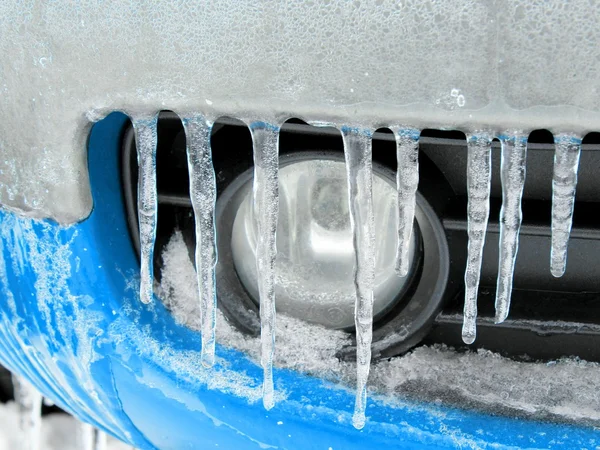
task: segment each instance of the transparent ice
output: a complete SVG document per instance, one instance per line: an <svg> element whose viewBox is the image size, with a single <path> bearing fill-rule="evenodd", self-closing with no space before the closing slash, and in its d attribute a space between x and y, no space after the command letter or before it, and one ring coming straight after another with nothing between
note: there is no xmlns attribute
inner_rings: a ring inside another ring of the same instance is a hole
<svg viewBox="0 0 600 450"><path fill-rule="evenodd" d="M132 122L135 133L135 139L137 151L139 172L138 179L138 212L140 236L140 257L141 263L140 298L143 303L149 304L153 297L153 283L154 279L153 266L154 245L156 236L157 214L156 158L157 134L157 116L151 117L133 117Z"/></svg>
<svg viewBox="0 0 600 450"><path fill-rule="evenodd" d="M479 133L467 137L468 150L467 161L467 181L468 203L467 209L468 229L468 239L467 262L465 274L465 290L464 319L462 331L462 338L465 343L470 344L474 342L476 337L477 302L483 251L489 215L490 203L491 168L491 148L492 138L490 134Z"/></svg>
<svg viewBox="0 0 600 450"><path fill-rule="evenodd" d="M279 202L279 191L278 176L279 162L278 151L279 127L263 122L255 121L250 124L254 153L253 213L257 229L257 247L256 256L257 272L259 276L258 284L260 301L261 339L261 363L264 372L263 391L263 403L266 409L271 409L274 405L274 393L272 367L275 342L275 282L276 236Z"/></svg>
<svg viewBox="0 0 600 450"><path fill-rule="evenodd" d="M414 220L416 201L416 195L419 179L418 152L419 150L419 131L412 129L393 128L397 147L397 171L396 176L398 196L397 218L398 224L398 236L396 266L396 270L400 276L404 277L408 274L409 268L409 252Z"/></svg>
<svg viewBox="0 0 600 450"><path fill-rule="evenodd" d="M577 178L581 149L581 140L578 135L563 133L555 136L555 151L552 187L552 220L551 229L552 233L551 252L551 272L554 277L561 277L564 273L566 268L568 243L572 224Z"/></svg>
<svg viewBox="0 0 600 450"><path fill-rule="evenodd" d="M196 243L195 258L200 305L200 312L202 343L202 363L207 366L213 366L215 357L215 331L217 302L215 280L215 267L217 260L215 226L215 217L216 187L215 172L213 167L210 140L212 125L204 118L200 116L183 120L186 136L191 199L195 217L195 227Z"/></svg>
<svg viewBox="0 0 600 450"><path fill-rule="evenodd" d="M356 397L353 424L358 429L363 428L366 420L367 386L371 360L371 351L373 316L374 262L374 226L372 196L372 136L370 130L354 128L343 127L341 131L343 136L348 182L350 220L353 233L353 245L355 252L354 282L356 291L355 314L356 338L356 387Z"/></svg>
<svg viewBox="0 0 600 450"><path fill-rule="evenodd" d="M500 170L502 186L502 206L500 214L500 225L499 258L496 297L495 303L496 313L496 323L502 323L507 317L509 312L515 264L519 240L519 235L522 219L521 201L524 187L526 170L527 134L519 131L509 134L505 134L500 137L501 147L501 166Z"/></svg>

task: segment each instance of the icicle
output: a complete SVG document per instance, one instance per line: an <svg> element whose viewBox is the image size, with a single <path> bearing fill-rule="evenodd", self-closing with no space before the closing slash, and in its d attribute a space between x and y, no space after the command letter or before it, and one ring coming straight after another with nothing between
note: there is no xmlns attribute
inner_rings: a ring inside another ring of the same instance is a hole
<svg viewBox="0 0 600 450"><path fill-rule="evenodd" d="M266 409L271 409L274 405L274 394L272 368L275 342L275 317L276 313L275 304L274 274L276 253L276 234L279 204L278 168L279 164L278 153L279 128L263 122L251 122L250 127L254 150L253 212L257 230L257 249L256 254L260 304L261 334L261 364L264 370L263 393L263 403Z"/></svg>
<svg viewBox="0 0 600 450"><path fill-rule="evenodd" d="M82 450L94 450L94 430L93 426L89 424L84 422L79 422L79 430L78 437L79 443L78 447Z"/></svg>
<svg viewBox="0 0 600 450"><path fill-rule="evenodd" d="M409 252L414 219L416 200L416 194L419 178L418 153L418 141L420 134L419 130L409 129L397 129L393 129L396 141L397 149L397 187L398 205L397 212L398 236L396 262L396 270L400 277L404 277L408 274L409 266Z"/></svg>
<svg viewBox="0 0 600 450"><path fill-rule="evenodd" d="M103 432L98 429L94 429L94 436L93 449L96 450L107 450L107 435Z"/></svg>
<svg viewBox="0 0 600 450"><path fill-rule="evenodd" d="M138 210L140 237L141 265L140 298L143 303L150 303L153 297L153 260L154 246L156 234L157 216L156 158L157 134L157 116L145 117L133 118L132 122L134 127L139 169L138 184Z"/></svg>
<svg viewBox="0 0 600 450"><path fill-rule="evenodd" d="M216 183L210 144L212 124L202 117L183 120L186 134L191 199L195 217L196 250L195 257L200 307L201 332L202 336L202 349L201 360L205 366L213 366L215 357L216 294L215 281L215 267L217 260L215 232L215 219Z"/></svg>
<svg viewBox="0 0 600 450"><path fill-rule="evenodd" d="M579 164L581 149L581 139L577 136L570 134L559 134L554 139L556 148L555 152L553 177L552 216L551 272L554 277L560 277L564 274L566 267L568 243L571 230Z"/></svg>
<svg viewBox="0 0 600 450"><path fill-rule="evenodd" d="M372 195L372 159L371 152L372 138L370 130L342 127L348 181L349 207L355 254L355 261L354 282L356 291L355 314L357 357L357 387L353 425L358 429L363 428L366 420L365 415L367 396L367 383L370 367L373 317L374 261L374 225Z"/></svg>
<svg viewBox="0 0 600 450"><path fill-rule="evenodd" d="M521 132L515 132L512 136L500 136L501 146L501 169L502 197L503 201L500 216L500 233L498 274L495 306L496 310L496 323L502 323L509 314L515 262L518 249L518 239L522 219L521 202L525 180L526 166L527 136Z"/></svg>
<svg viewBox="0 0 600 450"><path fill-rule="evenodd" d="M22 435L23 449L34 450L39 450L41 441L41 419L42 395L26 380L13 374L12 378L15 401L18 405L19 417L19 424Z"/></svg>
<svg viewBox="0 0 600 450"><path fill-rule="evenodd" d="M485 238L489 215L490 203L491 169L491 150L492 138L489 134L481 133L477 135L469 135L467 140L468 148L467 179L468 203L467 209L468 213L468 249L467 264L465 274L465 290L464 319L462 333L463 341L468 344L474 343L476 336L477 298Z"/></svg>

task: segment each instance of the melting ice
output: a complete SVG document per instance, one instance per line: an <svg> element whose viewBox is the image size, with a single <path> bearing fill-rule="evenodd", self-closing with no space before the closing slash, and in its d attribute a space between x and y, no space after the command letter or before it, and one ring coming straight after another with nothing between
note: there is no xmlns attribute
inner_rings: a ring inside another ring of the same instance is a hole
<svg viewBox="0 0 600 450"><path fill-rule="evenodd" d="M372 198L372 159L371 152L372 138L370 130L344 127L342 130L348 182L350 220L353 233L353 245L355 252L354 282L356 291L355 311L357 374L357 388L353 423L356 428L363 428L366 420L365 415L367 398L367 382L370 368L373 316L374 264L374 224Z"/></svg>
<svg viewBox="0 0 600 450"><path fill-rule="evenodd" d="M396 175L397 187L397 197L398 201L397 210L398 234L396 265L396 270L400 276L404 277L408 274L409 268L409 251L414 219L416 203L416 194L419 178L418 155L418 146L419 131L411 129L400 129L396 128L394 131L397 147L397 171Z"/></svg>
<svg viewBox="0 0 600 450"><path fill-rule="evenodd" d="M215 267L217 260L214 219L216 196L216 183L210 144L210 140L212 125L202 117L196 117L183 120L186 136L191 200L195 217L195 227L196 243L195 258L200 305L200 314L202 342L202 362L207 366L213 366L215 355L215 334L216 306Z"/></svg>
<svg viewBox="0 0 600 450"><path fill-rule="evenodd" d="M558 134L555 138L555 152L552 188L552 220L551 229L552 233L551 254L551 272L553 276L560 277L565 273L568 243L571 229L577 181L577 175L581 150L581 138L572 134Z"/></svg>
<svg viewBox="0 0 600 450"><path fill-rule="evenodd" d="M260 305L261 335L261 363L264 372L263 391L263 401L265 408L270 409L274 406L274 394L272 369L275 340L275 261L277 252L276 247L276 233L279 204L279 193L278 171L279 167L278 152L279 128L273 125L262 122L256 121L251 123L250 127L254 149L253 215L257 228L257 244L256 255L257 273L260 274L258 282Z"/></svg>
<svg viewBox="0 0 600 450"><path fill-rule="evenodd" d="M134 130L138 159L139 174L138 179L138 212L140 235L140 257L141 263L140 298L142 302L148 304L153 299L153 262L154 244L156 236L157 216L156 156L157 136L157 116L151 117L134 117L132 121Z"/></svg>
<svg viewBox="0 0 600 450"><path fill-rule="evenodd" d="M500 137L501 147L501 166L500 170L502 186L502 205L500 217L499 264L495 305L496 309L496 323L502 323L507 317L509 312L515 263L518 247L518 240L522 219L521 201L525 182L527 141L527 135L521 132L516 132L511 135L504 135Z"/></svg>
<svg viewBox="0 0 600 450"><path fill-rule="evenodd" d="M492 139L489 134L468 135L467 177L468 207L467 205L468 236L467 263L465 274L465 291L464 320L462 332L463 341L468 344L474 343L476 335L477 299L483 252L490 207L491 163L491 147Z"/></svg>

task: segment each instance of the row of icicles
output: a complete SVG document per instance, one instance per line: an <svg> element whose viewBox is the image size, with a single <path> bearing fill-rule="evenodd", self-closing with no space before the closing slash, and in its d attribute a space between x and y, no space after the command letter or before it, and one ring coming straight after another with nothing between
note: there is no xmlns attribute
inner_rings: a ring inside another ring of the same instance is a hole
<svg viewBox="0 0 600 450"><path fill-rule="evenodd" d="M465 295L463 337L465 343L473 343L476 335L477 297L490 202L492 140L497 137L501 144L501 176L503 204L500 217L500 250L496 300L496 323L504 322L509 312L514 268L518 245L518 236L522 218L521 205L525 176L527 133L519 131L499 135L489 132L478 132L467 135L468 157L467 181L468 193L468 258L465 276ZM353 425L359 429L364 427L368 377L371 357L374 268L374 226L372 198L372 130L345 126L340 128L343 140L347 172L350 216L355 250L355 283L356 292L355 313L357 360L357 387ZM275 305L274 276L278 206L278 152L279 126L256 120L248 122L253 144L254 164L253 196L258 240L256 256L260 301L261 339L261 365L264 371L263 403L268 410L274 406L273 378L272 373L275 338ZM212 162L210 139L213 121L201 116L182 119L186 136L191 198L195 219L196 244L195 259L201 311L202 361L207 368L214 364L216 311L215 278L216 253L214 220L216 195L215 174ZM145 304L151 301L153 294L153 254L157 217L156 158L158 116L133 117L139 167L138 199L141 251L141 299ZM556 146L553 181L551 270L554 276L561 276L565 271L567 247L570 233L581 144L581 138L572 134L559 134L554 137ZM390 127L394 134L397 146L397 213L398 233L396 270L400 276L407 276L409 262L409 246L414 220L418 173L419 130L402 127Z"/></svg>
<svg viewBox="0 0 600 450"><path fill-rule="evenodd" d="M42 424L42 405L44 401L42 396L36 388L23 378L13 375L12 378L14 389L14 396L18 409L18 414L19 426L21 433L21 437L20 441L22 450L41 450ZM82 450L107 450L107 435L101 431L84 422L80 422L77 434L77 446Z"/></svg>

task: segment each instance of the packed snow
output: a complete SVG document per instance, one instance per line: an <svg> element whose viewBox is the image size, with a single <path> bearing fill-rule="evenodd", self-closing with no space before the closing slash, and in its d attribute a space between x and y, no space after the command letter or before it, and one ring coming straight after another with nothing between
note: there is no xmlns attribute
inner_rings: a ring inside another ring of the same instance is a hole
<svg viewBox="0 0 600 450"><path fill-rule="evenodd" d="M412 399L476 409L498 414L579 423L600 426L600 396L597 391L600 384L600 364L583 361L575 357L546 362L525 362L508 359L486 350L462 352L440 345L419 347L403 356L371 363L369 388L372 395L393 403ZM342 346L350 344L350 337L346 332L327 329L279 314L276 326L278 340L273 362L276 367L288 368L328 379L350 389L356 382L356 363L339 360L335 355ZM181 233L175 232L163 254L164 265L159 293L177 321L196 330L201 330L195 271ZM258 363L261 352L260 340L243 334L230 325L218 310L216 339L219 343L245 352Z"/></svg>

